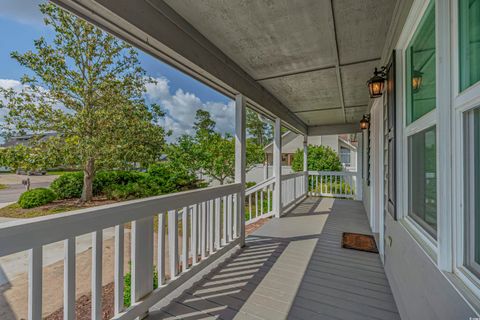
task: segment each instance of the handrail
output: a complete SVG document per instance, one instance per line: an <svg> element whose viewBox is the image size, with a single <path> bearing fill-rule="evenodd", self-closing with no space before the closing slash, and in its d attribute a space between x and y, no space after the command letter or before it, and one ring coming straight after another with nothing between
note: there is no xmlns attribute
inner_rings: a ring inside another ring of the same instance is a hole
<svg viewBox="0 0 480 320"><path fill-rule="evenodd" d="M144 218L176 208L182 208L201 202L240 192L241 183L232 184L157 196L118 203L83 209L47 216L3 223L0 227L0 257L32 248L37 246L44 245L87 233Z"/></svg>
<svg viewBox="0 0 480 320"><path fill-rule="evenodd" d="M306 172L304 171L298 171L300 172L295 172L287 174L282 175L282 180L291 179L289 178L295 177L302 176L306 174Z"/></svg>
<svg viewBox="0 0 480 320"><path fill-rule="evenodd" d="M247 189L246 188L245 194L246 196L250 195L250 194L265 188L266 187L275 182L275 177L272 177L265 180L260 183L253 186Z"/></svg>
<svg viewBox="0 0 480 320"><path fill-rule="evenodd" d="M354 176L358 173L356 172L348 171L308 171L308 174L311 175L328 175L345 176Z"/></svg>

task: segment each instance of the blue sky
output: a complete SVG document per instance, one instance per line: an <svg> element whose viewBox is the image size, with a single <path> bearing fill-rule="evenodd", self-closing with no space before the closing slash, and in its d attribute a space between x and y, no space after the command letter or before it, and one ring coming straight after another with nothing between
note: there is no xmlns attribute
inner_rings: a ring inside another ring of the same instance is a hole
<svg viewBox="0 0 480 320"><path fill-rule="evenodd" d="M147 89L146 99L150 102L158 102L166 112L166 117L161 124L167 129L171 129L174 133L170 141L185 133L191 133L191 128L195 111L200 108L210 111L220 131L225 132L233 132L233 102L228 98L214 90L153 57L140 51L139 57L143 68L147 71L148 75L157 79L157 85L150 85ZM48 39L52 37L52 31L44 25L42 16L38 8L39 0L0 0L0 86L7 87L20 87L18 81L22 75L29 72L10 57L12 51L24 52L33 49L33 41L43 35Z"/></svg>

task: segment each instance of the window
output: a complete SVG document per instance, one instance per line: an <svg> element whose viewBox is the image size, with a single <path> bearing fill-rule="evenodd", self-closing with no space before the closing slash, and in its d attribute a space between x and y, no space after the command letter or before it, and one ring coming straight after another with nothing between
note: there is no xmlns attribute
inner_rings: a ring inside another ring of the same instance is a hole
<svg viewBox="0 0 480 320"><path fill-rule="evenodd" d="M459 0L459 32L460 50L459 55L460 61L460 91L462 91L474 84L480 80L480 0Z"/></svg>
<svg viewBox="0 0 480 320"><path fill-rule="evenodd" d="M436 108L436 69L435 46L435 14L434 1L432 1L421 21L406 50L406 89L407 125L418 119L432 110Z"/></svg>
<svg viewBox="0 0 480 320"><path fill-rule="evenodd" d="M436 171L436 127L434 126L408 137L409 177L408 200L409 216L412 218L427 231L430 235L436 239L437 227L437 220Z"/></svg>
<svg viewBox="0 0 480 320"><path fill-rule="evenodd" d="M480 186L480 108L466 113L465 122L466 133L465 144L465 151L466 159L465 163L466 173L465 189L466 217L465 221L466 239L465 253L466 261L466 266L473 272L480 275Z"/></svg>
<svg viewBox="0 0 480 320"><path fill-rule="evenodd" d="M342 164L348 167L350 166L351 158L351 153L349 149L344 147L340 147L340 160Z"/></svg>

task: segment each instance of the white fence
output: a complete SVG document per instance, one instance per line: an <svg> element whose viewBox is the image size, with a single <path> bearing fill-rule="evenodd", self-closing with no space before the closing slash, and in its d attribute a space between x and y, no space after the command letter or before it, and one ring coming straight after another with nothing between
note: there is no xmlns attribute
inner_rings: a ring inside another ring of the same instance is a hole
<svg viewBox="0 0 480 320"><path fill-rule="evenodd" d="M357 172L341 172L319 171L308 171L308 187L309 195L318 196L327 196L332 197L356 199L359 186L358 185Z"/></svg>
<svg viewBox="0 0 480 320"><path fill-rule="evenodd" d="M102 287L103 229L115 227L114 319L133 319L146 313L150 307L201 271L239 242L240 232L240 220L236 204L242 187L239 183L224 186L208 188L137 200L38 218L2 224L0 228L0 257L26 250L30 251L28 295L28 319L42 319L42 272L43 246L55 242L64 241L65 252L64 265L64 319L73 319L75 311L75 266L76 258L75 237L91 232L92 238L92 303L91 318L97 320L102 319ZM131 297L132 305L125 310L123 306L124 290L124 229L126 223L131 223L131 289ZM154 218L158 220L158 260L153 262ZM159 288L153 288L154 264L157 268ZM167 272L165 265L167 255L169 263ZM168 251L165 247L168 234Z"/></svg>

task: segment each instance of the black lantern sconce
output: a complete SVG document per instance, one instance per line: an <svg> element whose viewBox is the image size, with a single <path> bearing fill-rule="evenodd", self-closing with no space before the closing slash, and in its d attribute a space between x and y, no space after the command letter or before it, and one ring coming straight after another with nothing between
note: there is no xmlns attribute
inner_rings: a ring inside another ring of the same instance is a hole
<svg viewBox="0 0 480 320"><path fill-rule="evenodd" d="M423 72L415 70L412 73L412 90L415 94L416 93L420 90L422 82L423 76Z"/></svg>
<svg viewBox="0 0 480 320"><path fill-rule="evenodd" d="M370 115L368 114L364 114L362 119L360 121L360 129L365 130L365 129L369 129L370 125Z"/></svg>
<svg viewBox="0 0 480 320"><path fill-rule="evenodd" d="M374 71L374 76L367 81L367 85L369 90L370 98L374 98L381 97L383 92L384 85L386 73L385 75L385 67L381 67L380 72L376 67Z"/></svg>

